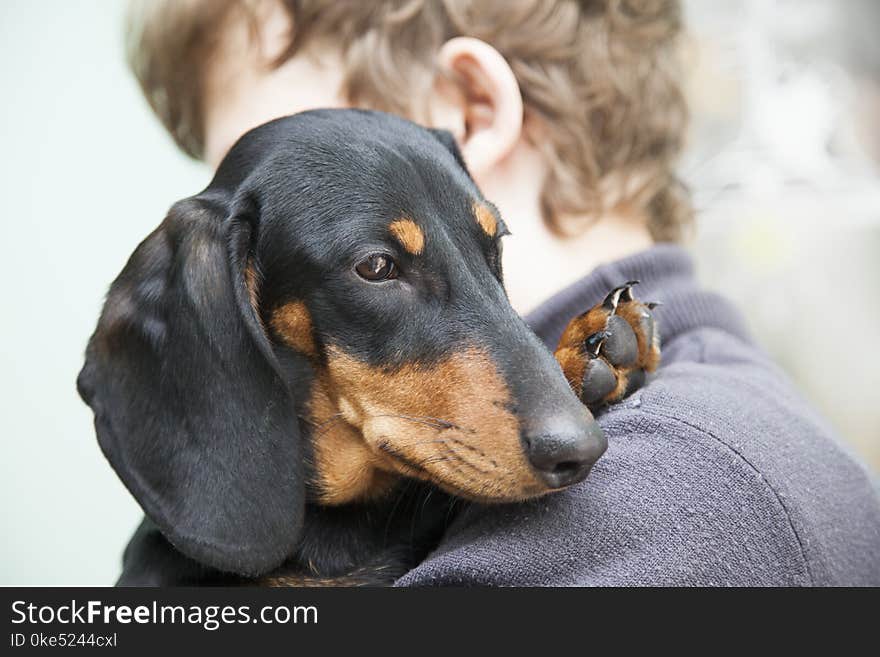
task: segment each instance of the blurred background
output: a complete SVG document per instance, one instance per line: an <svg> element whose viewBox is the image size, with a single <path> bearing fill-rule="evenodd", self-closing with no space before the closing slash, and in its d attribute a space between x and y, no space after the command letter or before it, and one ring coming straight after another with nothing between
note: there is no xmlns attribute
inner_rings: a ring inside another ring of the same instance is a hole
<svg viewBox="0 0 880 657"><path fill-rule="evenodd" d="M2 446L0 584L112 584L118 573L121 551L140 518L140 510L103 459L94 437L91 412L76 396L75 380L105 292L136 244L158 224L170 204L206 186L211 171L180 154L151 113L124 65L122 24L125 2L101 0L3 0L0 6L0 185L5 253L0 265L4 287L0 436ZM745 310L756 338L789 373L803 393L830 419L845 442L876 471L880 469L880 350L875 345L880 317L880 3L871 0L685 1L690 33L683 46L693 118L689 149L681 168L694 193L699 213L698 233L692 245L704 283L734 299Z"/></svg>
<svg viewBox="0 0 880 657"><path fill-rule="evenodd" d="M692 125L688 151L680 169L692 187L698 212L698 231L693 245L702 281L733 299L745 311L755 337L790 374L804 394L832 421L841 436L876 470L880 470L880 353L872 344L880 333L880 91L880 3L875 0L718 0L685 2L690 35L683 54L688 72Z"/></svg>

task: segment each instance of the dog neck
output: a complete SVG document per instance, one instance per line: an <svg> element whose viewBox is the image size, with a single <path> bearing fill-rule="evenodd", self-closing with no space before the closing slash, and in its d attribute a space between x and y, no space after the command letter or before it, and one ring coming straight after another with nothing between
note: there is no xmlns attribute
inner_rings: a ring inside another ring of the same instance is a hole
<svg viewBox="0 0 880 657"><path fill-rule="evenodd" d="M448 524L458 514L461 502L429 485L410 480L400 480L390 495L380 500L335 506L307 505L302 537L295 553L283 566L261 579L260 584L274 586L326 586L381 585L391 584L422 561L439 542Z"/></svg>

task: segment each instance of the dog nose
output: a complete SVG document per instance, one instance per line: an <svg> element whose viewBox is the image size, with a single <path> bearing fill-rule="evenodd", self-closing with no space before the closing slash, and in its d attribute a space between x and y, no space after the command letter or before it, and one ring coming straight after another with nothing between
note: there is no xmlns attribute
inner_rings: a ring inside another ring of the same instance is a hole
<svg viewBox="0 0 880 657"><path fill-rule="evenodd" d="M522 439L527 458L542 480L551 488L562 488L582 481L589 473L594 463L601 457L607 446L607 441L602 430L595 421L574 423L556 420L546 425L540 430L522 434Z"/></svg>

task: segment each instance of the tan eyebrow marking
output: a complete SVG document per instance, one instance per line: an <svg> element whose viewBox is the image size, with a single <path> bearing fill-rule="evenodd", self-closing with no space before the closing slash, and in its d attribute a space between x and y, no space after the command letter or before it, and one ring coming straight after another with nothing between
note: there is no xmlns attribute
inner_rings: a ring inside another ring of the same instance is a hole
<svg viewBox="0 0 880 657"><path fill-rule="evenodd" d="M494 237L497 231L497 221L494 215L490 209L484 205L478 202L475 202L473 208L474 214L477 222L485 233L490 237Z"/></svg>
<svg viewBox="0 0 880 657"><path fill-rule="evenodd" d="M424 248L425 238L423 231L413 220L406 218L402 218L389 223L389 229L393 235L406 251L413 255L417 255L421 254Z"/></svg>

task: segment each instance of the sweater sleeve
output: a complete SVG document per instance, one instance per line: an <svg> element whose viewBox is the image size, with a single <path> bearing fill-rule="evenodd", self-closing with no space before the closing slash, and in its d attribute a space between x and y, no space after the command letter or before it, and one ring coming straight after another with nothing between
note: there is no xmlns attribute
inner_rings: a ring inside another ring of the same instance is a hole
<svg viewBox="0 0 880 657"><path fill-rule="evenodd" d="M733 450L706 433L677 420L647 414L635 409L622 409L604 424L611 446L588 479L576 487L527 504L498 507L469 507L451 526L443 543L431 556L397 583L403 585L621 586L628 585L811 585L811 580L800 543L783 505L763 477Z"/></svg>

